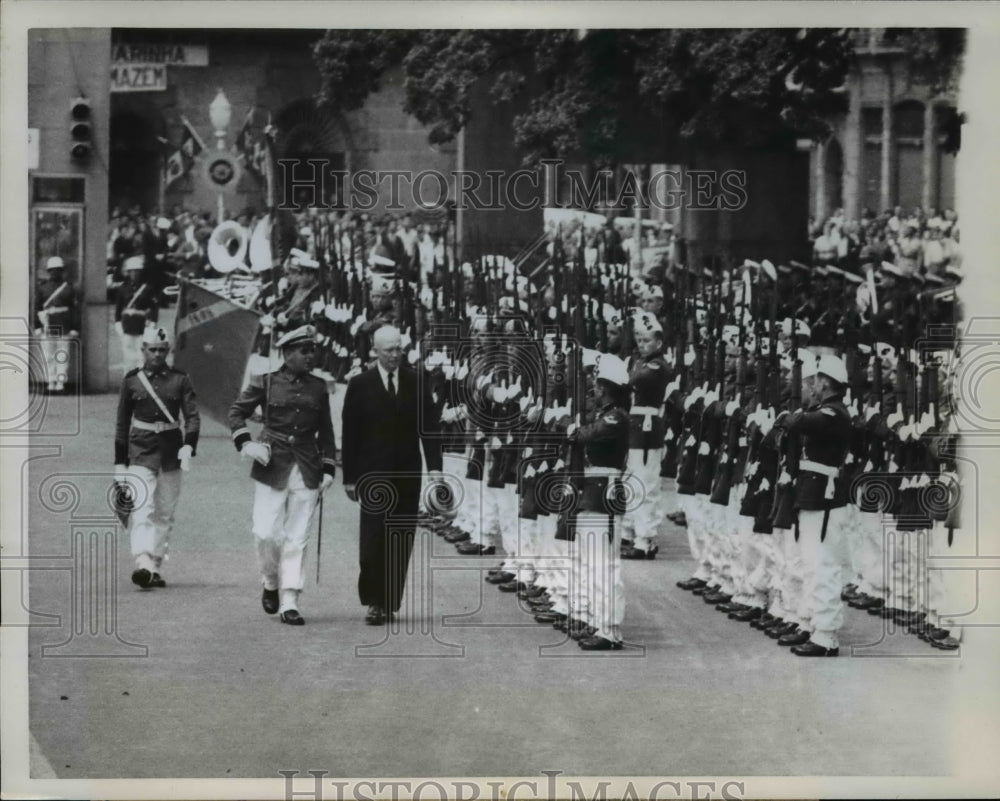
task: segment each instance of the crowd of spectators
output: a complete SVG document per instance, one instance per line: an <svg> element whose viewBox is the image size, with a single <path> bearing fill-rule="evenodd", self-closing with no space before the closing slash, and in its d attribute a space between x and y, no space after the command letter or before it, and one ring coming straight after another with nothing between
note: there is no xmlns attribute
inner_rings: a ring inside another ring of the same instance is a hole
<svg viewBox="0 0 1000 801"><path fill-rule="evenodd" d="M866 210L860 220L847 219L840 208L824 221L810 219L809 234L814 265L833 265L857 274L867 262L877 266L884 262L893 263L903 275L943 277L946 272L961 274L960 234L957 214L951 209L925 211L919 207L906 214L900 205L879 214Z"/></svg>

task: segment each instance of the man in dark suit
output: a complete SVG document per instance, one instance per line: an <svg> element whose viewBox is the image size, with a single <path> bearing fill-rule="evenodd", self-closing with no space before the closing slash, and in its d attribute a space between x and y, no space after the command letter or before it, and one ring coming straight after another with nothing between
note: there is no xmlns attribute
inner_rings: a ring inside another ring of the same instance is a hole
<svg viewBox="0 0 1000 801"><path fill-rule="evenodd" d="M361 604L368 607L366 622L372 625L384 624L400 606L414 537L422 480L421 444L430 479L439 477L442 463L440 443L436 439L440 414L427 387L419 384L416 373L402 366L401 332L387 325L374 332L373 347L377 357L376 365L350 381L344 399L342 454L345 492L352 501L360 501L360 571L358 587Z"/></svg>

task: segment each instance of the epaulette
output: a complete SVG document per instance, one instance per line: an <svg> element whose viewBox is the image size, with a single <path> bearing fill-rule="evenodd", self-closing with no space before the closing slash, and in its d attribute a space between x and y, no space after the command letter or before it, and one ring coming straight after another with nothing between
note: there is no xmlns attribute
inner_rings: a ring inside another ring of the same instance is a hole
<svg viewBox="0 0 1000 801"><path fill-rule="evenodd" d="M131 377L137 375L141 368L136 367L126 373L125 376L126 378Z"/></svg>

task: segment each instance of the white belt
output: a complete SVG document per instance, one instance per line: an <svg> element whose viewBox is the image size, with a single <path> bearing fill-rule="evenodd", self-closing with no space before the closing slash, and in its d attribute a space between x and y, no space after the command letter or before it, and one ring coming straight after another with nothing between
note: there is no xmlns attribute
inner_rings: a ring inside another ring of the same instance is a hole
<svg viewBox="0 0 1000 801"><path fill-rule="evenodd" d="M42 310L49 314L66 312L69 311L69 307L63 306L51 306Z"/></svg>
<svg viewBox="0 0 1000 801"><path fill-rule="evenodd" d="M147 422L139 420L133 420L132 427L143 430L152 431L159 433L166 431L178 429L180 424L176 422L171 423L162 421L154 422Z"/></svg>
<svg viewBox="0 0 1000 801"><path fill-rule="evenodd" d="M607 477L620 477L623 471L612 467L585 466L583 471L584 476Z"/></svg>
<svg viewBox="0 0 1000 801"><path fill-rule="evenodd" d="M840 473L839 468L812 461L813 460L804 459L799 462L799 469L804 471L816 473L827 477L827 482L824 497L828 500L834 499L834 481Z"/></svg>
<svg viewBox="0 0 1000 801"><path fill-rule="evenodd" d="M630 415L641 416L644 418L642 431L647 432L652 430L652 418L661 416L659 407L643 406L633 406L630 410Z"/></svg>
<svg viewBox="0 0 1000 801"><path fill-rule="evenodd" d="M812 461L813 460L804 459L799 462L799 469L824 475L831 478L836 478L839 474L839 468Z"/></svg>

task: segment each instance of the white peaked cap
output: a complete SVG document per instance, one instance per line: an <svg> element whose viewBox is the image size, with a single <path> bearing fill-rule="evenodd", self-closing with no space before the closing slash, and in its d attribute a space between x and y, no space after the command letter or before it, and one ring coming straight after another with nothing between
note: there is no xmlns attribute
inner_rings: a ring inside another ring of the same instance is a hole
<svg viewBox="0 0 1000 801"><path fill-rule="evenodd" d="M609 354L602 354L597 365L596 379L607 381L618 386L627 386L629 382L629 376L627 367L624 361L619 357Z"/></svg>
<svg viewBox="0 0 1000 801"><path fill-rule="evenodd" d="M825 354L819 358L817 369L818 373L825 375L843 385L848 383L848 379L845 362L840 357L830 354Z"/></svg>

